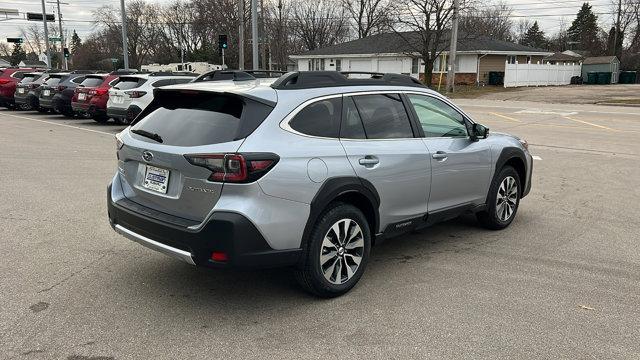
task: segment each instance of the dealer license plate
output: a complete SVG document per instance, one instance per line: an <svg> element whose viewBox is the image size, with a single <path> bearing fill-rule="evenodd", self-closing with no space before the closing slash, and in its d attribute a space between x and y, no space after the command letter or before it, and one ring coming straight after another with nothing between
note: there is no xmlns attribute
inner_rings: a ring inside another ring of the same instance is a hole
<svg viewBox="0 0 640 360"><path fill-rule="evenodd" d="M50 90L43 90L43 96L50 96Z"/></svg>
<svg viewBox="0 0 640 360"><path fill-rule="evenodd" d="M167 192L170 173L170 171L165 169L160 168L149 165L146 165L146 169L143 184L142 184L144 188L148 189L165 194Z"/></svg>
<svg viewBox="0 0 640 360"><path fill-rule="evenodd" d="M86 99L86 94L82 93L79 93L78 96L78 100L82 101Z"/></svg>

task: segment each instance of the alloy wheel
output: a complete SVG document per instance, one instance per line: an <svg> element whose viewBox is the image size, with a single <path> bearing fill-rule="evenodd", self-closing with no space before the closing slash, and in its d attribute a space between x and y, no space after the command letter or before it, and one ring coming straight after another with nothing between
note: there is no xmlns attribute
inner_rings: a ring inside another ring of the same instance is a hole
<svg viewBox="0 0 640 360"><path fill-rule="evenodd" d="M362 230L357 222L351 219L346 218L336 221L327 232L322 242L320 258L320 266L325 279L334 284L338 285L343 284L353 277L358 270L364 254L364 236Z"/></svg>
<svg viewBox="0 0 640 360"><path fill-rule="evenodd" d="M518 188L517 181L511 176L507 176L501 183L497 193L496 206L496 213L499 219L503 222L509 220L515 211L517 204Z"/></svg>

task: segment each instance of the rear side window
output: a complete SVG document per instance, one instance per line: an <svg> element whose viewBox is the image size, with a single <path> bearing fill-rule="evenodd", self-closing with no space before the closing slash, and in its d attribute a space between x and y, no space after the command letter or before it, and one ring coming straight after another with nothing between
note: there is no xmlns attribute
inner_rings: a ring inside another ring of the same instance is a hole
<svg viewBox="0 0 640 360"><path fill-rule="evenodd" d="M354 96L353 99L364 126L365 133L368 139L412 138L413 133L407 112L399 95L397 94L379 94L371 95Z"/></svg>
<svg viewBox="0 0 640 360"><path fill-rule="evenodd" d="M133 126L131 130L140 129L157 134L163 139L162 144L177 146L196 146L228 142L244 138L256 129L269 114L273 108L269 106L250 99L220 94L166 91L156 95L156 98L143 115ZM142 141L155 142L150 139L136 134L131 135Z"/></svg>
<svg viewBox="0 0 640 360"><path fill-rule="evenodd" d="M87 87L96 87L103 83L103 79L100 77L88 77L83 80L81 84L81 85Z"/></svg>
<svg viewBox="0 0 640 360"><path fill-rule="evenodd" d="M364 129L360 116L353 100L351 97L345 97L343 101L343 115L342 119L340 137L347 139L365 139L366 135Z"/></svg>
<svg viewBox="0 0 640 360"><path fill-rule="evenodd" d="M307 106L303 109L289 122L289 126L294 130L306 135L333 138L337 138L339 135L342 107L342 98L339 97L317 101Z"/></svg>
<svg viewBox="0 0 640 360"><path fill-rule="evenodd" d="M140 86L146 82L146 79L138 78L120 78L118 82L114 84L114 87L120 90L126 90L136 88Z"/></svg>

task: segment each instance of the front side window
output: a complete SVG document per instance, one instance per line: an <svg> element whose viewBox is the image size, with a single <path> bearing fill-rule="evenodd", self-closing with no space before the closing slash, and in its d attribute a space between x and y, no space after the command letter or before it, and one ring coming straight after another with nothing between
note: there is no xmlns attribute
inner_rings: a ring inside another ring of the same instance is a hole
<svg viewBox="0 0 640 360"><path fill-rule="evenodd" d="M317 101L307 106L295 115L295 117L289 122L289 126L294 130L303 134L313 136L333 138L337 138L339 133L342 109L342 98L339 97Z"/></svg>
<svg viewBox="0 0 640 360"><path fill-rule="evenodd" d="M409 99L414 108L421 126L427 138L428 137L466 137L467 135L464 118L460 113L447 104L440 100L429 96L408 94Z"/></svg>
<svg viewBox="0 0 640 360"><path fill-rule="evenodd" d="M368 95L354 96L353 100L364 125L364 129L367 139L374 139L412 138L413 134L408 115L399 94L377 94L375 95Z"/></svg>

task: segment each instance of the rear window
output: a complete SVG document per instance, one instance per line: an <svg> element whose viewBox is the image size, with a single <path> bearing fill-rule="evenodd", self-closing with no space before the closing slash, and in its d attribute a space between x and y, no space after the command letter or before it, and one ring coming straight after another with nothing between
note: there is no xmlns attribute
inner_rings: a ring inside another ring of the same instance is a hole
<svg viewBox="0 0 640 360"><path fill-rule="evenodd" d="M146 79L138 78L120 78L118 82L113 85L113 87L118 89L121 90L126 90L136 88L140 86L146 82Z"/></svg>
<svg viewBox="0 0 640 360"><path fill-rule="evenodd" d="M25 74L21 81L18 83L23 84L29 83L33 81L41 75L35 74Z"/></svg>
<svg viewBox="0 0 640 360"><path fill-rule="evenodd" d="M103 78L99 77L87 77L80 85L87 87L96 87L100 85L104 81Z"/></svg>
<svg viewBox="0 0 640 360"><path fill-rule="evenodd" d="M49 79L45 81L45 84L48 85L57 85L61 80L61 78L59 77L50 77Z"/></svg>
<svg viewBox="0 0 640 360"><path fill-rule="evenodd" d="M203 93L166 91L158 94L152 103L141 115L132 126L132 130L138 129L157 134L163 139L162 143L166 145L181 146L196 146L228 142L244 138L253 132L269 114L273 108L268 105L243 97L208 93ZM155 142L154 140L132 133L133 137L142 141Z"/></svg>

